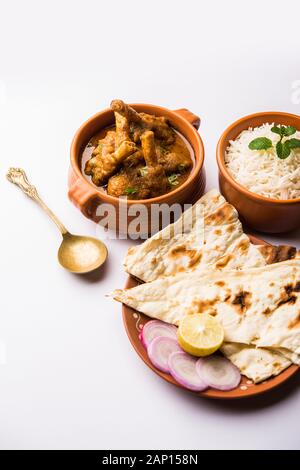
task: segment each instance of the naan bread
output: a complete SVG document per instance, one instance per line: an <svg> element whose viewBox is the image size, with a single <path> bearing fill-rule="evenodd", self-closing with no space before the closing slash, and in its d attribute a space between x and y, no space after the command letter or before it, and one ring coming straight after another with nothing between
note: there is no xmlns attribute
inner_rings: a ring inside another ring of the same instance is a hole
<svg viewBox="0 0 300 470"><path fill-rule="evenodd" d="M269 348L268 347L269 351L279 354L287 359L292 363L297 364L295 365L300 365L300 355L288 350L289 349L281 348ZM260 348L256 347L256 349L262 349Z"/></svg>
<svg viewBox="0 0 300 470"><path fill-rule="evenodd" d="M279 262L296 256L296 248L288 246L255 246L251 244L248 237L243 233L237 212L220 194L217 190L212 190L200 199L197 204L183 214L176 223L169 226L146 241L140 246L129 249L124 265L127 272L147 282L181 272L197 271L200 276L204 276L207 272L207 267L220 270L243 269ZM267 353L251 346L243 345L236 342L234 360L240 364L244 364L244 368L248 373L248 377L256 381L258 376L265 377L279 373L292 362L299 363L299 356L285 349L273 348ZM247 356L258 366L249 369ZM231 359L227 354L226 343L222 353ZM274 369L273 363L280 364ZM282 361L277 361L277 356L281 357ZM253 370L257 369L257 375L253 374Z"/></svg>
<svg viewBox="0 0 300 470"><path fill-rule="evenodd" d="M236 343L226 343L221 348L222 353L234 364L240 369L241 373L251 379L254 383L258 383L272 376L276 376L293 363L290 360L278 353L264 348L257 348L254 346Z"/></svg>
<svg viewBox="0 0 300 470"><path fill-rule="evenodd" d="M183 316L190 313L200 313L207 312L217 317L224 327L225 335L225 342L235 342L271 348L284 348L296 354L300 354L300 260L292 260L257 268L253 268L246 271L227 271L225 277L223 272L212 271L203 277L197 271L160 279L126 290L118 290L113 293L114 298L151 317L159 319L172 324L178 325Z"/></svg>
<svg viewBox="0 0 300 470"><path fill-rule="evenodd" d="M147 240L139 246L130 248L124 262L125 271L139 279L146 282L183 272L189 272L200 271L209 266L212 269L226 270L241 269L261 266L294 257L297 249L291 247L255 246L251 244L249 239L244 233L235 208L227 202L219 192L214 189L201 198L196 204L186 211L175 223L170 225Z"/></svg>

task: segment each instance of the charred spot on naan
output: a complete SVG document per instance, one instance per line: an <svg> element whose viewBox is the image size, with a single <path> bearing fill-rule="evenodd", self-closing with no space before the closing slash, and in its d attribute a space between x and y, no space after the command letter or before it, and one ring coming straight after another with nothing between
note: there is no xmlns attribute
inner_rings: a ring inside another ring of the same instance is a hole
<svg viewBox="0 0 300 470"><path fill-rule="evenodd" d="M297 300L297 296L294 293L294 286L291 284L289 284L285 286L284 287L280 294L280 298L277 308L285 304L295 304Z"/></svg>
<svg viewBox="0 0 300 470"><path fill-rule="evenodd" d="M215 265L217 269L221 269L227 266L229 262L233 259L233 254L230 254L230 253L226 255L221 257Z"/></svg>
<svg viewBox="0 0 300 470"><path fill-rule="evenodd" d="M217 281L215 284L220 287L224 287L226 285L224 281Z"/></svg>
<svg viewBox="0 0 300 470"><path fill-rule="evenodd" d="M216 229L214 232L215 235L220 236L222 235L222 231L220 229Z"/></svg>
<svg viewBox="0 0 300 470"><path fill-rule="evenodd" d="M293 284L288 284L284 287L286 294L290 296L291 294L297 292L295 293L300 292L300 281L297 281Z"/></svg>
<svg viewBox="0 0 300 470"><path fill-rule="evenodd" d="M214 212L205 217L204 222L207 225L216 226L221 225L225 225L234 223L237 219L237 214L234 208L230 204L226 203L225 203Z"/></svg>
<svg viewBox="0 0 300 470"><path fill-rule="evenodd" d="M171 249L168 255L171 258L177 258L179 257L188 255L189 252L193 252L193 256L195 254L195 250L190 250L184 245L178 245Z"/></svg>
<svg viewBox="0 0 300 470"><path fill-rule="evenodd" d="M196 252L190 259L188 266L190 268L195 268L200 262L202 257L202 253L200 252Z"/></svg>
<svg viewBox="0 0 300 470"><path fill-rule="evenodd" d="M168 256L171 258L175 258L179 255L181 256L183 252L184 255L186 251L186 247L183 245L178 245L171 249Z"/></svg>
<svg viewBox="0 0 300 470"><path fill-rule="evenodd" d="M245 239L241 240L238 244L236 248L243 253L247 252L248 251L250 246L250 242L249 239Z"/></svg>
<svg viewBox="0 0 300 470"><path fill-rule="evenodd" d="M264 316L265 315L268 315L272 313L271 309L268 307L263 311Z"/></svg>
<svg viewBox="0 0 300 470"><path fill-rule="evenodd" d="M175 247L168 254L169 258L176 259L180 258L185 256L189 258L189 260L188 267L191 268L195 267L201 261L202 255L201 251L198 251L193 249L189 249L184 245L179 245Z"/></svg>
<svg viewBox="0 0 300 470"><path fill-rule="evenodd" d="M280 367L281 364L280 363L275 361L275 363L274 361L272 365L274 366L272 367Z"/></svg>
<svg viewBox="0 0 300 470"><path fill-rule="evenodd" d="M212 202L217 203L218 203L222 196L219 194L216 195L211 198Z"/></svg>
<svg viewBox="0 0 300 470"><path fill-rule="evenodd" d="M293 285L291 284L287 284L289 285L285 286L285 290L287 295L291 295L293 292Z"/></svg>
<svg viewBox="0 0 300 470"><path fill-rule="evenodd" d="M251 301L252 295L250 292L244 291L240 291L240 292L236 294L234 298L231 302L239 311L240 313L244 313L245 311L251 307Z"/></svg>
<svg viewBox="0 0 300 470"><path fill-rule="evenodd" d="M231 233L234 232L234 231L236 227L234 223L229 225L228 226L226 229L227 233Z"/></svg>
<svg viewBox="0 0 300 470"><path fill-rule="evenodd" d="M284 299L279 302L278 307L279 307L287 303L290 304L295 304L297 300L297 297L294 295L290 295L292 296L288 296L287 299Z"/></svg>
<svg viewBox="0 0 300 470"><path fill-rule="evenodd" d="M293 292L300 292L300 281L296 281L296 282L293 288Z"/></svg>
<svg viewBox="0 0 300 470"><path fill-rule="evenodd" d="M218 313L216 308L213 308L209 310L208 313L210 315L214 317L215 315L216 317Z"/></svg>
<svg viewBox="0 0 300 470"><path fill-rule="evenodd" d="M227 302L230 300L232 294L230 289L228 287L225 291L224 300L222 301Z"/></svg>
<svg viewBox="0 0 300 470"><path fill-rule="evenodd" d="M289 329L300 328L300 310L296 318L291 322L290 323L288 326Z"/></svg>
<svg viewBox="0 0 300 470"><path fill-rule="evenodd" d="M183 273L186 272L186 268L182 266L178 266L175 271L177 271L173 274L175 275L179 273Z"/></svg>
<svg viewBox="0 0 300 470"><path fill-rule="evenodd" d="M214 307L216 303L220 300L218 296L216 298L209 300L194 299L192 303L192 313L208 313L214 315L218 314L217 313L216 309Z"/></svg>
<svg viewBox="0 0 300 470"><path fill-rule="evenodd" d="M295 247L291 246L280 245L278 246L265 245L258 247L258 248L260 252L263 256L268 264L272 264L284 261L295 258L297 251Z"/></svg>

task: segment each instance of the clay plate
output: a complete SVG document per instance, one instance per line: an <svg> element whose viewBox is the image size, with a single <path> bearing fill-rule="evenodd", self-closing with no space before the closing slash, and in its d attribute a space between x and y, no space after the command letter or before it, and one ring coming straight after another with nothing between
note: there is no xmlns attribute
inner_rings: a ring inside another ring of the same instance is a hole
<svg viewBox="0 0 300 470"><path fill-rule="evenodd" d="M292 365L276 377L269 379L259 384L255 384L245 376L242 376L242 380L238 387L230 391L219 391L210 388L203 392L191 392L203 397L218 399L231 399L244 398L264 393L278 386L286 381L300 369L297 365ZM122 305L123 320L127 334L131 343L138 354L148 367L165 380L177 386L186 390L169 375L160 371L153 366L149 359L146 351L139 338L140 332L144 324L152 319L136 311L125 305ZM130 276L125 286L125 289L134 287L139 284L137 280ZM262 244L267 245L268 243L256 237L250 236L252 243L257 244Z"/></svg>

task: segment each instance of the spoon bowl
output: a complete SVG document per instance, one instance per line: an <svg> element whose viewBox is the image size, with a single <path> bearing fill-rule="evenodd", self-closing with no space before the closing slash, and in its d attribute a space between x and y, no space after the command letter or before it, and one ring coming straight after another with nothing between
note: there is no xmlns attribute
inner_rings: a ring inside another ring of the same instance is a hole
<svg viewBox="0 0 300 470"><path fill-rule="evenodd" d="M101 266L106 261L107 255L107 248L101 241L95 238L87 236L81 236L73 235L68 232L63 235L63 240L58 251L58 258L59 262L63 267L71 272L81 274L93 271Z"/></svg>

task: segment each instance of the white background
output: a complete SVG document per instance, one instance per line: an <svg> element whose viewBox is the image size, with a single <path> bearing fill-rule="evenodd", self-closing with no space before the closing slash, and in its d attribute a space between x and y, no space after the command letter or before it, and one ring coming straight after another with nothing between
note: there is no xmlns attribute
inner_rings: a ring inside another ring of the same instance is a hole
<svg viewBox="0 0 300 470"><path fill-rule="evenodd" d="M83 217L67 198L67 176L70 142L75 131L85 119L108 105L114 97L130 102L148 102L172 108L186 107L202 117L201 132L205 145L209 189L218 184L215 151L218 138L227 125L243 115L264 110L281 110L299 114L300 105L292 94L293 81L300 80L299 55L299 1L280 2L268 1L177 1L173 0L77 1L0 0L0 54L1 253L0 339L6 350L6 364L0 365L0 448L107 448L217 449L242 448L259 449L300 448L300 401L299 377L276 392L252 401L224 403L200 399L166 383L146 368L133 350L126 336L121 319L121 306L103 296L114 288L123 286L126 278L121 268L121 261L131 241L109 241L109 261L98 278L76 277L62 270L55 259L61 235L36 205L5 180L5 171L12 165L23 167L42 195L72 232L95 235L95 225ZM279 241L299 244L299 232L283 236Z"/></svg>

